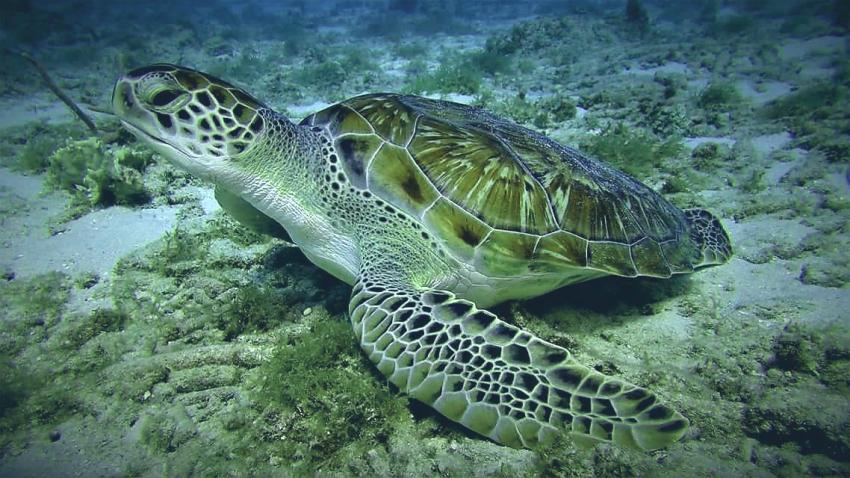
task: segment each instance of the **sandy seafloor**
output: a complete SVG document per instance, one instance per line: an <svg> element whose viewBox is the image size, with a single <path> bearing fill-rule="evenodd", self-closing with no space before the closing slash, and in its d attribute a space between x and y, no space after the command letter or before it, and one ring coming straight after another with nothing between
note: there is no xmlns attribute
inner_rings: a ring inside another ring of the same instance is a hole
<svg viewBox="0 0 850 478"><path fill-rule="evenodd" d="M711 7L648 6L649 28L625 21L623 4L559 6L557 2L505 5L422 1L416 13L375 11L378 2L341 2L333 8L277 10L249 4L172 5L167 9L118 3L108 12L95 8L4 6L4 44L35 55L70 96L86 107L107 109L114 79L129 67L160 61L185 64L230 80L295 120L344 97L375 91L412 91L487 107L566 143L621 156L618 163L681 207L703 206L718 214L732 237L735 255L728 264L669 280L607 278L560 290L534 300L499 306L498 315L568 349L583 363L653 390L690 419L691 427L681 442L648 454L604 444L585 449L565 440L542 450L512 450L466 432L395 392L354 349L354 337L336 332L345 321L348 290L283 242L252 234L222 213L208 186L178 171L122 133L111 116L92 111L101 131L99 143L45 87L27 63L6 52L0 59L0 263L5 279L0 287L0 476L849 476L850 470L850 74L846 2L749 2ZM143 201L98 201L90 173L69 190L55 186L72 154L96 154L115 162L120 150L153 160L129 174L126 166L97 165L113 183L133 178L147 193ZM560 111L564 103L578 105L575 116Z"/></svg>

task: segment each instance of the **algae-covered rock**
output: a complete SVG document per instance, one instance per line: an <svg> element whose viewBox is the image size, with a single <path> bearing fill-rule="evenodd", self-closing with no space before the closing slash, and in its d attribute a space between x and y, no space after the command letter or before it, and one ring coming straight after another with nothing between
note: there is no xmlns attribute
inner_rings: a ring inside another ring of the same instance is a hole
<svg viewBox="0 0 850 478"><path fill-rule="evenodd" d="M692 163L694 167L702 171L711 171L720 167L725 163L729 161L733 158L731 148L723 143L709 141L699 144L691 153Z"/></svg>
<svg viewBox="0 0 850 478"><path fill-rule="evenodd" d="M645 99L640 102L638 109L641 113L643 124L647 125L654 133L663 137L668 137L674 135L684 135L691 128L691 121L684 106L678 103L670 104L649 99Z"/></svg>
<svg viewBox="0 0 850 478"><path fill-rule="evenodd" d="M697 105L704 109L711 111L725 110L735 108L744 99L736 86L730 83L720 82L715 82L706 87L700 94L698 98Z"/></svg>
<svg viewBox="0 0 850 478"><path fill-rule="evenodd" d="M31 384L25 372L15 364L10 357L4 355L0 357L0 420L4 417L8 411L14 408L24 400L31 392Z"/></svg>
<svg viewBox="0 0 850 478"><path fill-rule="evenodd" d="M71 193L75 207L87 207L144 204L150 200L150 195L145 188L142 175L146 167L152 160L150 153L145 153L124 148L113 150L107 149L99 138L92 138L72 142L57 150L50 156L46 184L50 187Z"/></svg>
<svg viewBox="0 0 850 478"><path fill-rule="evenodd" d="M814 115L824 117L828 115L828 111L835 105L839 104L847 93L841 86L825 82L818 82L802 88L792 93L777 99L765 106L762 110L765 116L771 119L788 119L808 117Z"/></svg>
<svg viewBox="0 0 850 478"><path fill-rule="evenodd" d="M197 432L195 425L184 407L180 405L175 405L165 409L153 409L145 413L139 422L139 441L152 452L172 452L193 437Z"/></svg>
<svg viewBox="0 0 850 478"><path fill-rule="evenodd" d="M118 331L122 329L124 324L127 319L126 315L113 309L97 309L87 316L83 318L69 319L70 325L64 330L62 336L66 346L77 349L90 340L101 333Z"/></svg>
<svg viewBox="0 0 850 478"><path fill-rule="evenodd" d="M798 446L805 453L819 453L827 455L839 461L846 461L850 453L850 403L843 396L830 392L812 380L804 382L793 388L781 387L770 389L756 400L745 410L743 418L744 432L766 444L777 445L792 443Z"/></svg>
<svg viewBox="0 0 850 478"><path fill-rule="evenodd" d="M840 256L830 258L820 257L813 257L807 260L801 267L799 278L802 283L819 286L840 288L846 286L850 281L850 258L844 257Z"/></svg>
<svg viewBox="0 0 850 478"><path fill-rule="evenodd" d="M556 122L563 122L575 118L577 111L576 104L570 99L562 95L554 95L543 99L538 102L537 106L551 115L551 119Z"/></svg>
<svg viewBox="0 0 850 478"><path fill-rule="evenodd" d="M775 365L785 370L807 372L811 373L816 371L822 348L818 336L797 323L791 323L784 328L782 332L776 338L774 343Z"/></svg>

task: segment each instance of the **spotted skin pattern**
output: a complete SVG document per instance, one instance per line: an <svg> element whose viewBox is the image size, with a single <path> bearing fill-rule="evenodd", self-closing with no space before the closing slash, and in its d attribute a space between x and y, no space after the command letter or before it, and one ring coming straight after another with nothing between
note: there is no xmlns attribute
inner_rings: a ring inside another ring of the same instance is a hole
<svg viewBox="0 0 850 478"><path fill-rule="evenodd" d="M612 441L621 445L647 450L656 449L677 440L687 428L689 422L645 390L578 364L565 349L551 344L500 320L490 312L476 308L473 303L456 298L451 292L436 290L416 291L402 285L394 286L387 280L374 280L367 276L356 283L350 306L351 321L364 351L389 381L414 398L431 406L445 416L494 441L514 447L531 447L550 441L555 434L563 431L601 441Z"/></svg>
<svg viewBox="0 0 850 478"><path fill-rule="evenodd" d="M172 65L154 65L127 73L116 85L112 104L123 125L176 164L214 183L222 206L248 225L293 240L314 263L353 286L349 310L353 330L370 360L399 389L473 431L510 447L533 447L561 434L645 450L659 449L680 439L689 421L647 390L580 365L566 350L500 320L483 307L511 298L531 297L564 285L609 274L665 276L727 261L731 253L728 237L717 219L702 209L681 211L632 178L538 134L472 107L411 96L384 94L359 96L322 110L296 125L238 88L204 73Z"/></svg>

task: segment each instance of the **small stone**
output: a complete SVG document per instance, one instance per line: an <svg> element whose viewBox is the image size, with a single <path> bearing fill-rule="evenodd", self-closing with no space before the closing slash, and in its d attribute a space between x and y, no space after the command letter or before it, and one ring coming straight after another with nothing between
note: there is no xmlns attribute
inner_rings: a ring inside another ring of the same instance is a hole
<svg viewBox="0 0 850 478"><path fill-rule="evenodd" d="M49 438L51 442L56 442L60 440L61 438L61 432L58 430L52 430L49 434Z"/></svg>
<svg viewBox="0 0 850 478"><path fill-rule="evenodd" d="M309 316L312 312L312 308L308 307L309 308L304 309L302 313L302 316L307 317L305 316Z"/></svg>

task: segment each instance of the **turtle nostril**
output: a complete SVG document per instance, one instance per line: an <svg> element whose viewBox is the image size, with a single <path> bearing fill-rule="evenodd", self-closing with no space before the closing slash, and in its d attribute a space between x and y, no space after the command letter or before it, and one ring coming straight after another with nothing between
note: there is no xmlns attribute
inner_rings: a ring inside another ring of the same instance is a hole
<svg viewBox="0 0 850 478"><path fill-rule="evenodd" d="M125 107L129 109L134 106L134 101L131 93L130 88L123 84L122 94L123 102Z"/></svg>

